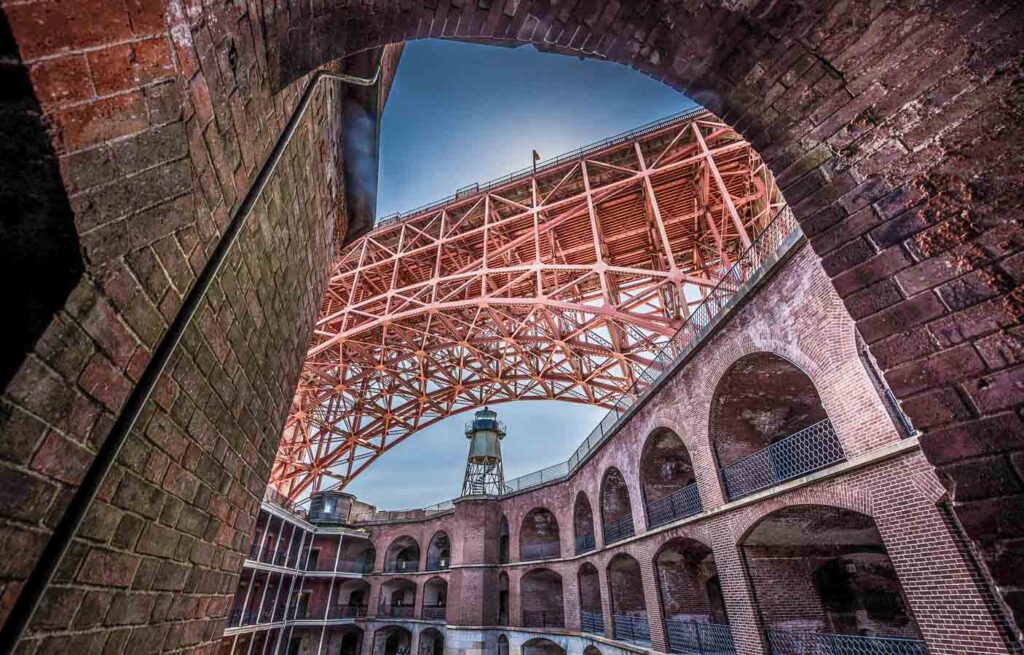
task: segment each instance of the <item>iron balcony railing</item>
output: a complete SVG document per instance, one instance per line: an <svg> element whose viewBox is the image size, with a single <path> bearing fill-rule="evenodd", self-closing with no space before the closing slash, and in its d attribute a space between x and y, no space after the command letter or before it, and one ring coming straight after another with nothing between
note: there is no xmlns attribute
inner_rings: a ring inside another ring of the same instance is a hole
<svg viewBox="0 0 1024 655"><path fill-rule="evenodd" d="M693 482L664 497L646 504L648 528L653 528L700 513L703 509L697 484Z"/></svg>
<svg viewBox="0 0 1024 655"><path fill-rule="evenodd" d="M327 616L328 606L325 604L319 604L302 606L301 604L295 607L294 620L324 620Z"/></svg>
<svg viewBox="0 0 1024 655"><path fill-rule="evenodd" d="M724 624L704 623L685 619L669 618L666 622L666 628L669 652L688 655L733 655L736 653L730 625Z"/></svg>
<svg viewBox="0 0 1024 655"><path fill-rule="evenodd" d="M446 606L424 606L422 609L422 618L425 620L444 620L446 617Z"/></svg>
<svg viewBox="0 0 1024 655"><path fill-rule="evenodd" d="M544 628L564 628L564 615L562 610L523 610L523 627Z"/></svg>
<svg viewBox="0 0 1024 655"><path fill-rule="evenodd" d="M353 619L366 617L368 609L366 605L338 604L330 607L327 615L328 619Z"/></svg>
<svg viewBox="0 0 1024 655"><path fill-rule="evenodd" d="M521 552L521 560L526 561L553 558L560 556L560 543L556 541L554 542L547 542L523 544Z"/></svg>
<svg viewBox="0 0 1024 655"><path fill-rule="evenodd" d="M433 210L437 210L455 201L476 195L534 175L568 162L580 159L590 154L624 142L630 141L678 122L696 117L707 112L704 108L698 107L675 114L641 126L539 163L535 167L531 166L485 183L476 183L465 186L446 198L423 205L415 209L401 213L395 213L378 219L373 229L380 229Z"/></svg>
<svg viewBox="0 0 1024 655"><path fill-rule="evenodd" d="M613 614L613 635L614 639L640 645L650 645L651 641L649 625L646 612L641 613L629 614Z"/></svg>
<svg viewBox="0 0 1024 655"><path fill-rule="evenodd" d="M395 618L406 618L410 619L414 617L415 606L395 605L382 605L379 610L378 615L382 617Z"/></svg>
<svg viewBox="0 0 1024 655"><path fill-rule="evenodd" d="M392 573L415 572L419 571L419 561L395 561L387 564L384 572Z"/></svg>
<svg viewBox="0 0 1024 655"><path fill-rule="evenodd" d="M497 624L503 626L507 626L509 623L509 615L507 611L499 612L497 619Z"/></svg>
<svg viewBox="0 0 1024 655"><path fill-rule="evenodd" d="M769 646L770 655L927 655L928 651L925 642L916 639L902 638L795 632L779 630L767 630L766 634Z"/></svg>
<svg viewBox="0 0 1024 655"><path fill-rule="evenodd" d="M594 534L589 534L587 535L580 535L575 537L575 554L578 555L596 549L596 539Z"/></svg>
<svg viewBox="0 0 1024 655"><path fill-rule="evenodd" d="M728 497L733 500L846 460L846 455L830 420L825 419L721 469Z"/></svg>
<svg viewBox="0 0 1024 655"><path fill-rule="evenodd" d="M604 543L606 545L634 536L635 532L632 514L630 514L610 522L604 526Z"/></svg>
<svg viewBox="0 0 1024 655"><path fill-rule="evenodd" d="M371 572L373 568L373 562L364 560L351 560L343 559L338 561L337 571L340 572L367 573Z"/></svg>
<svg viewBox="0 0 1024 655"><path fill-rule="evenodd" d="M604 635L604 629L603 616L601 610L592 611L584 609L581 613L581 628L582 632L593 634Z"/></svg>
<svg viewBox="0 0 1024 655"><path fill-rule="evenodd" d="M437 571L449 569L449 559L445 556L440 558L432 559L428 559L425 570L428 571Z"/></svg>

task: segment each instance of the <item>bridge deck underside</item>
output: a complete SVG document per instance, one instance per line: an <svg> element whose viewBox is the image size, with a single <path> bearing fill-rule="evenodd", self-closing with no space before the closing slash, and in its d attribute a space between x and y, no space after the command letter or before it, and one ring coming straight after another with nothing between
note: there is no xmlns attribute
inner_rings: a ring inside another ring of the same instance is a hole
<svg viewBox="0 0 1024 655"><path fill-rule="evenodd" d="M483 404L525 399L553 399L608 406L629 389L663 343L709 293L730 293L729 288L712 289L783 204L771 175L750 145L711 114L701 113L614 142L578 158L539 167L535 172L456 197L448 202L379 227L348 246L336 259L270 483L293 500L323 488L344 486L383 453L417 431L448 416Z"/></svg>

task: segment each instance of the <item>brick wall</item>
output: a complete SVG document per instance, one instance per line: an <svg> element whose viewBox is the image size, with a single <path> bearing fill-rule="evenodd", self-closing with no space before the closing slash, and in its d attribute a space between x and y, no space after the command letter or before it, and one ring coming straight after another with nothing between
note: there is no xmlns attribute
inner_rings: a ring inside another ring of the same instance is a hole
<svg viewBox="0 0 1024 655"><path fill-rule="evenodd" d="M26 246L59 242L70 253L69 207L84 271L53 284L44 316L71 290L19 363L3 397L4 554L2 611L8 611L112 423L294 104L305 75L315 66L370 45L426 36L465 36L532 41L554 50L604 56L651 74L711 107L751 140L774 170L829 278L917 427L924 429L923 448L953 496L955 512L1015 611L1024 613L1019 540L1024 535L1020 377L1020 77L1021 9L1013 2L866 3L645 4L584 2L568 6L538 1L408 3L385 10L360 2L314 14L293 8L139 0L124 5L82 0L36 0L3 6L20 62L4 70L28 75L31 85L14 86L30 117L25 133L37 140L45 124L52 152L18 153L19 161L41 164L47 233L26 236ZM286 165L287 184L275 185L234 252L104 490L60 578L82 584L49 594L45 635L84 629L87 646L181 648L213 638L219 620L166 620L162 611L138 627L102 626L105 602L129 586L157 597L187 589L188 616L222 616L264 475L298 371L334 223L338 183L309 161L333 161L330 134L305 134ZM155 534L175 530L174 552L151 553ZM78 572L81 561L109 572L109 579Z"/></svg>

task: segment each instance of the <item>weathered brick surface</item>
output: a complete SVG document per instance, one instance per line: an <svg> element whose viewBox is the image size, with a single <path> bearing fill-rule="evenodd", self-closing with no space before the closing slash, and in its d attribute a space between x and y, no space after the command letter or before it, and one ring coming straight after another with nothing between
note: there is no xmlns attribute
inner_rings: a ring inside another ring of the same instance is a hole
<svg viewBox="0 0 1024 655"><path fill-rule="evenodd" d="M60 170L61 182L37 187L49 220L42 237L26 236L31 247L63 234L64 254L80 249L85 274L56 284L23 356L2 400L3 559L0 610L6 612L76 484L82 467L55 461L53 434L73 444L67 459L87 459L105 437L117 411L247 187L310 70L340 55L407 38L464 36L531 41L552 49L619 60L691 94L748 136L772 168L842 299L859 322L892 387L925 434L921 443L953 494L956 512L1022 623L1024 594L1004 563L1019 552L1024 526L1021 493L1020 334L1021 7L1012 2L865 3L559 3L525 0L291 6L143 0L36 0L3 5L20 62L4 69L28 74L30 81L12 86L16 99L38 107L26 130L36 137L47 124L52 154L17 153L16 161L43 162L39 179ZM287 404L315 308L338 192L310 162L330 159L331 152L314 154L330 135L305 134L280 179L226 267L145 416L157 437L135 434L84 530L96 543L78 543L63 575L73 577L94 546L130 556L144 523L154 520L181 530L183 542L218 544L225 582L236 568L255 512L255 498ZM137 652L163 647L170 623L156 616L153 627L109 632L110 649ZM173 568L143 556L136 573L140 588L178 583ZM175 648L212 639L216 621L182 624ZM228 583L196 615L223 615ZM979 490L973 470L989 465L1003 481ZM221 494L234 509L211 522L210 499ZM1002 431L1001 445L974 443L994 428ZM101 649L106 638L88 637L82 647Z"/></svg>

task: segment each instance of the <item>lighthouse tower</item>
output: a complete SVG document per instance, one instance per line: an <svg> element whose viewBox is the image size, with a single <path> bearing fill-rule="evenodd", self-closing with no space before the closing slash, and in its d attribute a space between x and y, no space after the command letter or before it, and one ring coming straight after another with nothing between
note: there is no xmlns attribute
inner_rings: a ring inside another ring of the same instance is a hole
<svg viewBox="0 0 1024 655"><path fill-rule="evenodd" d="M504 492L505 484L502 465L501 446L500 442L506 434L504 425L497 420L497 413L485 406L482 410L476 412L473 420L466 424L465 433L470 443L462 496L481 495L498 495Z"/></svg>

